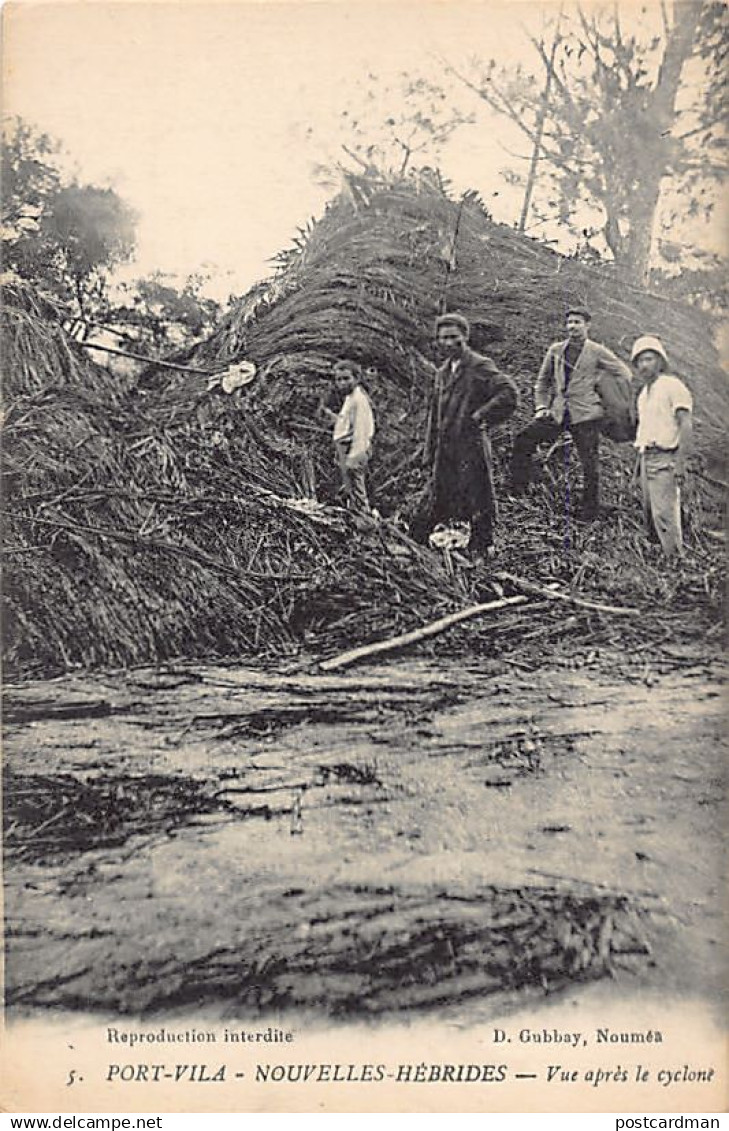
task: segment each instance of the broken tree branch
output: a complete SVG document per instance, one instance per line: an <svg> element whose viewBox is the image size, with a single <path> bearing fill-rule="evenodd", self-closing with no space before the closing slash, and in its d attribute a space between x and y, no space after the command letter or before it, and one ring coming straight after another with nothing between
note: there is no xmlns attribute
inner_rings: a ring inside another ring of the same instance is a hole
<svg viewBox="0 0 729 1131"><path fill-rule="evenodd" d="M362 659L396 650L441 633L454 625L488 612L527 602L527 596L515 596L477 605L443 617L420 628L388 639L379 641L347 651L320 664L320 670L329 671L349 665Z"/></svg>
<svg viewBox="0 0 729 1131"><path fill-rule="evenodd" d="M639 615L641 610L629 607L613 606L589 601L570 594L552 590L525 580L507 572L500 572L494 575L497 580L505 582L523 590L527 594L538 595L549 599L566 602L593 611L609 613L617 615Z"/></svg>

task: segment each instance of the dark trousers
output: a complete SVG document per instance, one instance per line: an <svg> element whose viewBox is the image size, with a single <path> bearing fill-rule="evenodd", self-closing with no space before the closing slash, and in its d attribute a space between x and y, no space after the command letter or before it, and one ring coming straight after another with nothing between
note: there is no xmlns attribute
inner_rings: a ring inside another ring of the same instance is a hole
<svg viewBox="0 0 729 1131"><path fill-rule="evenodd" d="M450 445L441 449L432 480L419 501L409 529L414 540L424 543L435 525L455 520L468 520L471 524L470 550L483 551L493 544L494 528L497 516L497 507L493 478L493 457L490 439L484 430L477 439L478 451L466 443L460 448Z"/></svg>
<svg viewBox="0 0 729 1131"><path fill-rule="evenodd" d="M559 424L549 415L532 420L515 438L511 462L511 479L513 488L517 491L524 490L530 481L532 455L541 443L553 443L564 430L569 430L576 446L582 467L584 484L581 510L586 517L594 517L597 513L599 502L599 452L600 420L593 420L575 424Z"/></svg>

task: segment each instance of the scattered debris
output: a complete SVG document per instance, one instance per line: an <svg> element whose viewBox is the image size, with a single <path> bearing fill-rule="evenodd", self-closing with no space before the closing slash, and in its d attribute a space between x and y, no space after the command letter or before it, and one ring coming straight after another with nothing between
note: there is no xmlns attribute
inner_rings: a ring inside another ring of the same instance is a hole
<svg viewBox="0 0 729 1131"><path fill-rule="evenodd" d="M168 831L186 822L194 814L207 813L221 809L221 802L212 797L206 784L189 778L166 775L138 775L100 776L84 781L70 774L43 775L14 773L6 768L3 773L4 843L7 857L52 864L83 851L125 843L133 835Z"/></svg>
<svg viewBox="0 0 729 1131"><path fill-rule="evenodd" d="M345 190L295 249L281 253L273 280L233 305L210 338L166 362L201 374L151 366L131 388L98 367L62 330L66 312L18 279L4 287L2 316L6 369L4 481L6 566L4 635L6 672L28 675L55 674L72 668L127 665L183 657L292 657L304 651L321 655L414 631L425 623L503 596L485 565L472 566L450 547L438 553L409 540L406 521L426 483L419 448L432 375L432 325L442 291L444 241L459 214L458 270L450 276L448 303L471 316L474 346L490 354L521 387L520 412L493 439L496 482L501 505L497 551L511 575L547 589L555 584L576 603L681 612L699 637L717 624L724 599L722 546L706 534L723 524L722 466L727 418L727 396L706 313L638 291L626 305L622 287L608 272L568 259L492 220L476 196L455 203L439 183L367 182L355 205ZM571 507L579 470L569 445L546 461L530 497L505 498L504 469L513 432L531 412L531 388L544 348L561 326L564 296L571 290L588 297L595 314L595 334L618 352L643 325L665 326L670 356L691 385L697 409L687 561L669 575L646 541L630 481L632 454L627 445L603 444L604 518L592 527L576 525ZM378 445L371 469L373 497L383 518L361 530L340 505L328 431L316 409L331 390L331 366L344 351L364 365L378 420ZM208 386L207 372L253 373L258 376L228 393ZM550 618L540 616L518 643L555 643ZM653 631L649 616L618 628L630 638ZM479 641L479 626L471 626L439 647ZM504 649L502 629L477 647Z"/></svg>
<svg viewBox="0 0 729 1131"><path fill-rule="evenodd" d="M227 917L223 934L181 964L176 956L156 952L138 955L133 968L123 965L118 954L100 949L94 966L31 985L8 986L8 1006L73 1006L82 992L86 1007L144 1016L159 1011L224 1001L228 1007L270 1014L271 1009L310 1008L329 1015L383 1015L431 1008L498 993L528 989L551 994L568 984L612 975L630 957L650 955L632 903L619 896L598 892L565 893L549 886L511 888L490 886L466 893L362 884L272 892L277 928L273 935L266 916Z"/></svg>

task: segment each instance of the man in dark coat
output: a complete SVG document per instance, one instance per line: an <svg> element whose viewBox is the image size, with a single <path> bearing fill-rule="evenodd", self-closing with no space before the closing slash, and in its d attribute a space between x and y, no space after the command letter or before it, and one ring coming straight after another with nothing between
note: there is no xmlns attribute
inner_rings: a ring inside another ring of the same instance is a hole
<svg viewBox="0 0 729 1131"><path fill-rule="evenodd" d="M493 361L468 348L469 323L461 314L451 313L440 316L435 324L438 352L447 359L435 376L435 384L427 424L423 457L432 474L430 488L412 527L413 536L423 540L435 524L452 520L471 520L470 548L477 553L493 553L493 530L496 514L491 445L488 429L509 417L517 405L517 390L512 380L498 370Z"/></svg>

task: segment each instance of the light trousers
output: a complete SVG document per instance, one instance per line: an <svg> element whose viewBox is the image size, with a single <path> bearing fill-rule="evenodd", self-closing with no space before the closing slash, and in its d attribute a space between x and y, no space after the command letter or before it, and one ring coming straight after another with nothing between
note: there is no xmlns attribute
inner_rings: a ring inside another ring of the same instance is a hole
<svg viewBox="0 0 729 1131"><path fill-rule="evenodd" d="M682 527L681 528L680 486L676 472L676 452L648 450L642 453L641 462L641 482L644 518L649 531L654 530L667 557L682 553L683 548Z"/></svg>
<svg viewBox="0 0 729 1131"><path fill-rule="evenodd" d="M366 486L366 469L368 461L368 456L363 456L361 462L357 467L347 468L347 457L351 444L349 440L335 442L336 461L339 468L345 493L349 507L353 512L361 514L370 514L370 508Z"/></svg>

